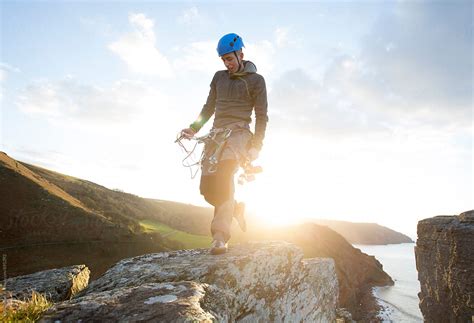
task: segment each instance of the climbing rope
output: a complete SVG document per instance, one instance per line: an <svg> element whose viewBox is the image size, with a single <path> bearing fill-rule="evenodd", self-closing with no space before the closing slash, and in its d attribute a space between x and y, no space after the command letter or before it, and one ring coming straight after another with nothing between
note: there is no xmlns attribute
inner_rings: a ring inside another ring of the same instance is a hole
<svg viewBox="0 0 474 323"><path fill-rule="evenodd" d="M182 141L185 137L183 133L179 133L175 142L182 148L186 155L182 161L182 165L190 170L191 179L194 179L206 158L210 167L206 170L210 173L213 173L217 171L217 165L223 151L226 146L226 142L233 130L226 128L216 128L218 129L213 129L206 135L198 137L194 136L189 139L195 141L195 142L191 149L186 148ZM238 177L238 183L242 185L246 182L250 182L255 180L255 175L262 172L262 166L253 166L251 162L247 157L242 160L240 160L240 166L243 171ZM209 152L209 156L206 156L206 151L204 148L201 155L197 161L192 161L195 156L195 151L198 145L203 143L213 145ZM192 168L197 166L195 172Z"/></svg>
<svg viewBox="0 0 474 323"><path fill-rule="evenodd" d="M194 179L203 162L207 157L210 165L208 171L209 173L213 173L217 170L217 166L222 152L225 146L226 141L230 136L233 130L225 128L216 128L218 129L213 129L206 135L198 137L195 136L189 139L195 141L194 146L190 149L186 148L182 141L186 137L180 132L177 136L176 142L182 148L186 155L182 161L183 166L190 169L191 179ZM208 158L204 148L199 158L198 161L192 161L193 157L195 158L195 151L198 145L203 144L213 144L214 148ZM195 171L191 168L197 166ZM192 159L190 164L187 159Z"/></svg>

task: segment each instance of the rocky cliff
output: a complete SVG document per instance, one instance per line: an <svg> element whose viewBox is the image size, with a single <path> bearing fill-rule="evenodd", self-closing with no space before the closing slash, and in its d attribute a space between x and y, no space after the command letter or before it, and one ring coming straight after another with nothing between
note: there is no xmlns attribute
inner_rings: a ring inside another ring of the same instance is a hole
<svg viewBox="0 0 474 323"><path fill-rule="evenodd" d="M303 225L291 226L284 228L274 228L259 232L259 239L276 239L288 241L302 248L306 258L325 257L334 259L339 283L339 306L346 308L350 311L355 320L367 322L373 320L378 311L377 307L371 293L372 286L382 286L393 285L394 283L390 276L383 270L383 266L372 256L367 255L351 245L339 234L329 228L311 223L307 223Z"/></svg>
<svg viewBox="0 0 474 323"><path fill-rule="evenodd" d="M417 228L418 238L415 249L417 270L421 288L419 295L420 301L420 308L426 322L471 322L474 312L474 211L463 212L458 216L439 216L420 221Z"/></svg>
<svg viewBox="0 0 474 323"><path fill-rule="evenodd" d="M186 250L145 255L123 260L119 262L72 299L57 303L43 315L41 322L98 321L157 322L213 321L266 322L272 321L289 322L303 321L310 322L334 322L336 318L336 308L338 293L338 284L333 260L327 258L303 259L303 252L291 243L273 241L275 242L251 243L231 247L226 255L213 256L203 249Z"/></svg>

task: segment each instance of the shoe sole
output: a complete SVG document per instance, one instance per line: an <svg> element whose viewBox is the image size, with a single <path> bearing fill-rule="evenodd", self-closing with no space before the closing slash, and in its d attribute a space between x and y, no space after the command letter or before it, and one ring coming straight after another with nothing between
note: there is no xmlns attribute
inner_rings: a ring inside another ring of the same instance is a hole
<svg viewBox="0 0 474 323"><path fill-rule="evenodd" d="M211 248L210 251L211 254L214 255L218 255L223 254L227 252L227 248Z"/></svg>

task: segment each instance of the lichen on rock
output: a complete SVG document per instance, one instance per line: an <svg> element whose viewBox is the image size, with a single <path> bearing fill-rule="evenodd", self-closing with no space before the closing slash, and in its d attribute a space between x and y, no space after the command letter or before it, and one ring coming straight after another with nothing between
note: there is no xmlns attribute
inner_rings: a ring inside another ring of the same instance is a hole
<svg viewBox="0 0 474 323"><path fill-rule="evenodd" d="M42 271L32 274L14 277L6 280L6 292L9 297L21 300L30 298L33 291L42 294L51 301L56 302L69 299L87 287L89 280L90 270L84 265L76 265L67 267Z"/></svg>
<svg viewBox="0 0 474 323"><path fill-rule="evenodd" d="M230 247L228 254L213 256L203 249L187 250L146 255L122 260L71 300L57 304L44 315L42 322L89 320L111 320L132 322L139 321L162 321L185 322L190 321L293 322L297 321L316 322L331 322L335 320L338 291L338 284L333 260L326 258L302 260L303 254L299 248L289 243L279 241L269 242L249 243Z"/></svg>

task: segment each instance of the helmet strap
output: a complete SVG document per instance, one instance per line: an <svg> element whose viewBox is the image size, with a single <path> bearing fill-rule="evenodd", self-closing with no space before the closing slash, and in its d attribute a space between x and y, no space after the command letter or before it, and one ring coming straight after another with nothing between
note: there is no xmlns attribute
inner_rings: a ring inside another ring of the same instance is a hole
<svg viewBox="0 0 474 323"><path fill-rule="evenodd" d="M242 67L241 60L240 62L239 58L237 54L237 51L235 51L233 52L238 62L239 66L237 72L240 72Z"/></svg>

